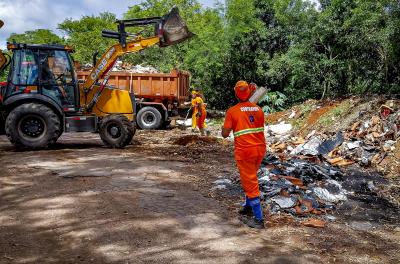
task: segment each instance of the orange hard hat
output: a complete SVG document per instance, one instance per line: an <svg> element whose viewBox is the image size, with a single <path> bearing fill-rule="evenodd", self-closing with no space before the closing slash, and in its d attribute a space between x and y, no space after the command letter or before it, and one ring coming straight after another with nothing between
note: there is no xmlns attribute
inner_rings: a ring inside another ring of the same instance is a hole
<svg viewBox="0 0 400 264"><path fill-rule="evenodd" d="M236 97L237 97L239 100L244 101L248 100L251 94L251 90L248 83L245 81L241 80L237 82L234 88Z"/></svg>

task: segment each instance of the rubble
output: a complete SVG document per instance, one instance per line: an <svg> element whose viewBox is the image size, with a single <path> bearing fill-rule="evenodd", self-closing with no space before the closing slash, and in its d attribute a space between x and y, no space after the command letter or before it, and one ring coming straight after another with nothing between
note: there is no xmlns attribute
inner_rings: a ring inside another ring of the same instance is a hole
<svg viewBox="0 0 400 264"><path fill-rule="evenodd" d="M337 180L341 179L343 175L339 170L327 164L315 162L295 157L286 160L284 156L279 156L272 154L268 154L264 159L258 173L260 189L263 197L270 208L271 213L275 214L281 212L288 213L297 216L312 214L318 215L334 209L336 205L347 199L346 194L341 185Z"/></svg>
<svg viewBox="0 0 400 264"><path fill-rule="evenodd" d="M159 73L161 72L157 69L151 66L134 65L131 64L126 62L121 61L117 61L111 70L112 71L124 71L132 73ZM81 66L81 70L92 70L93 66L92 64L88 63L85 64Z"/></svg>
<svg viewBox="0 0 400 264"><path fill-rule="evenodd" d="M324 129L315 129L310 132L302 129L302 125L296 129L291 128L285 123L296 116L296 110L290 110L279 115L287 119L279 119L280 124L267 126L267 134L268 150L270 154L265 157L258 173L260 189L269 211L273 214L285 213L296 217L309 217L313 215L324 215L325 221L333 221L335 217L328 214L346 204L357 195L368 193L376 195L381 192L382 186L368 179L360 190L349 186L348 180L344 175L350 168L360 171L364 170L359 166L379 168L386 165L379 165L384 161L393 164L397 162L395 158L387 159L387 157L397 157L399 152L400 122L400 105L394 101L389 101L383 104L360 111L357 115L350 111L352 122L347 121L337 126L341 130L330 129L329 125ZM354 164L359 167L342 168Z"/></svg>
<svg viewBox="0 0 400 264"><path fill-rule="evenodd" d="M295 134L296 130L291 132L290 125L286 124L282 120L281 124L267 126L269 133L267 136L270 147L273 152L294 155L298 155L321 156L332 165L339 166L348 166L355 163L365 167L378 164L390 153L395 151L398 140L400 136L400 109L396 110L396 107L392 104L386 103L392 106L388 108L383 104L381 108L383 112L379 115L374 115L370 116L366 113L360 112L358 121L352 124L345 130L337 133L332 137L327 133L318 132L314 130L305 137L298 136L294 137L290 133Z"/></svg>
<svg viewBox="0 0 400 264"><path fill-rule="evenodd" d="M113 67L111 71L124 71L132 73L160 73L160 71L155 68L151 66L143 66L139 64L140 65L132 65L132 64L120 61L117 61Z"/></svg>

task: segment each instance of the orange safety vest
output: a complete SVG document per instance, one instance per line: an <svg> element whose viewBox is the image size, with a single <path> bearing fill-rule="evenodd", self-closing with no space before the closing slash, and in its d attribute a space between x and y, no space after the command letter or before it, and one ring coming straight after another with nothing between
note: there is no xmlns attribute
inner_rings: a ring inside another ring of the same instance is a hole
<svg viewBox="0 0 400 264"><path fill-rule="evenodd" d="M249 159L265 155L266 147L266 143L264 133L264 114L261 108L255 104L250 102L241 102L228 109L224 123L224 128L233 130L235 149L235 160L242 160Z"/></svg>

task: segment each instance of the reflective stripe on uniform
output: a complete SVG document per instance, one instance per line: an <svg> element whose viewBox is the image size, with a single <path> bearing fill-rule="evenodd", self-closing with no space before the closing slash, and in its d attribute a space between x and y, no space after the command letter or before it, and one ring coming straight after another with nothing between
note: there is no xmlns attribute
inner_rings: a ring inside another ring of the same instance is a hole
<svg viewBox="0 0 400 264"><path fill-rule="evenodd" d="M237 137L248 134L264 132L264 127L261 127L257 128L251 128L238 131L234 133L233 132L234 137Z"/></svg>

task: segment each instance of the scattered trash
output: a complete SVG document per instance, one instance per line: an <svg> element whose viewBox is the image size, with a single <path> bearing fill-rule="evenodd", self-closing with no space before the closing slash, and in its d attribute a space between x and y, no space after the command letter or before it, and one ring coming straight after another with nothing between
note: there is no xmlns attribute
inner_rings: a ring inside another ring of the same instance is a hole
<svg viewBox="0 0 400 264"><path fill-rule="evenodd" d="M307 142L295 148L291 153L293 155L297 155L301 154L308 155L318 155L319 151L318 150L319 147L322 143L321 139L319 137L315 137L313 138Z"/></svg>
<svg viewBox="0 0 400 264"><path fill-rule="evenodd" d="M333 203L338 203L342 201L346 201L347 199L347 198L344 192L340 189L339 189L338 193L335 194L328 191L327 189L319 187L315 187L313 190L314 193L319 199Z"/></svg>
<svg viewBox="0 0 400 264"><path fill-rule="evenodd" d="M155 68L151 66L133 65L129 63L121 61L117 61L111 70L112 71L124 71L132 73L160 73L160 71ZM93 65L89 63L85 63L87 64L82 65L81 69L84 70L91 70L93 67Z"/></svg>
<svg viewBox="0 0 400 264"><path fill-rule="evenodd" d="M342 188L341 184L336 180L343 178L340 170L329 165L295 157L286 160L284 156L278 156L275 154L267 154L263 160L262 165L257 174L259 178L259 183L263 198L270 207L273 214L280 212L285 212L297 216L304 216L310 214L318 215L333 210L338 203L346 200L346 193ZM303 156L300 158L307 158Z"/></svg>
<svg viewBox="0 0 400 264"><path fill-rule="evenodd" d="M112 71L126 71L132 73L159 73L160 71L155 68L151 66L133 65L129 63L120 61L117 61L112 69Z"/></svg>
<svg viewBox="0 0 400 264"><path fill-rule="evenodd" d="M332 140L327 140L320 144L317 149L319 155L325 155L329 153L339 146L344 142L344 138L342 133L339 132L336 136L336 138Z"/></svg>
<svg viewBox="0 0 400 264"><path fill-rule="evenodd" d="M271 201L275 203L282 209L286 209L291 208L295 206L297 202L297 199L293 197L289 197L278 196L271 198Z"/></svg>

